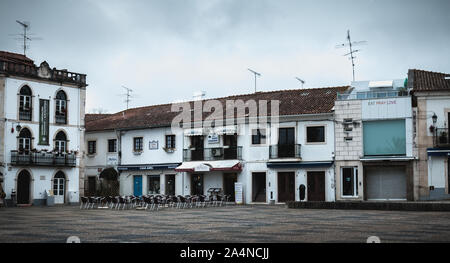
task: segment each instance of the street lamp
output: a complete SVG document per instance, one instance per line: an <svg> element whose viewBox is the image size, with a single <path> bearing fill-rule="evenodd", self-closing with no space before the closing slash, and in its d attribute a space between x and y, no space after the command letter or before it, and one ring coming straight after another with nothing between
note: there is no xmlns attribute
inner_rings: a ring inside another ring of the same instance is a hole
<svg viewBox="0 0 450 263"><path fill-rule="evenodd" d="M432 117L433 125L436 129L436 125L437 119L438 118L436 114L434 113Z"/></svg>

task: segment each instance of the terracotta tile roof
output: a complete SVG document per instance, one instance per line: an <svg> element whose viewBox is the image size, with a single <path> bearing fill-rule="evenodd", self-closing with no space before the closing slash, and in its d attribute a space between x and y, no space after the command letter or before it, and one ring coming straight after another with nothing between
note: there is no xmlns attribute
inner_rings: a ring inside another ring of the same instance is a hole
<svg viewBox="0 0 450 263"><path fill-rule="evenodd" d="M15 63L27 65L31 66L34 65L34 61L27 57L21 54L8 52L4 51L0 51L0 61L14 62Z"/></svg>
<svg viewBox="0 0 450 263"><path fill-rule="evenodd" d="M111 114L89 114L89 113L85 115L85 121L88 122L94 121L104 118L111 116Z"/></svg>
<svg viewBox="0 0 450 263"><path fill-rule="evenodd" d="M270 100L280 100L280 105L279 110L281 116L309 114L330 113L333 111L334 103L338 92L345 92L349 87L343 86L341 87L334 87L310 89L283 90L231 96L219 98L203 100L202 104L209 100L218 100L224 105L227 100L241 100L244 102L251 100L259 101L264 100L268 101L268 114L270 117ZM164 104L130 109L113 114L101 116L91 116L91 114L86 114L85 124L87 132L117 129L142 128L161 127L170 126L173 119L180 112L171 112L171 108L172 104ZM207 117L211 113L204 113L203 118ZM193 102L190 100L191 107L193 109ZM225 115L225 105L223 107Z"/></svg>
<svg viewBox="0 0 450 263"><path fill-rule="evenodd" d="M408 73L408 88L412 88L412 92L419 91L450 91L450 80L446 80L445 77L450 77L450 74L434 72L414 69L410 69Z"/></svg>

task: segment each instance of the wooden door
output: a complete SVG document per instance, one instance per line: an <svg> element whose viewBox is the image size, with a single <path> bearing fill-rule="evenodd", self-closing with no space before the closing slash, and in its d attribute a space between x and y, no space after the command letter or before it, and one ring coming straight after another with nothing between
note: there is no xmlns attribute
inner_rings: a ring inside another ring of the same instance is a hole
<svg viewBox="0 0 450 263"><path fill-rule="evenodd" d="M295 173L293 172L279 172L278 175L278 202L294 201L295 199Z"/></svg>
<svg viewBox="0 0 450 263"><path fill-rule="evenodd" d="M31 176L28 171L24 170L23 169L18 176L17 185L17 203L20 204L30 204L30 190Z"/></svg>
<svg viewBox="0 0 450 263"><path fill-rule="evenodd" d="M308 201L325 201L325 172L321 171L315 171L313 172L307 172L307 185L308 185L307 189Z"/></svg>

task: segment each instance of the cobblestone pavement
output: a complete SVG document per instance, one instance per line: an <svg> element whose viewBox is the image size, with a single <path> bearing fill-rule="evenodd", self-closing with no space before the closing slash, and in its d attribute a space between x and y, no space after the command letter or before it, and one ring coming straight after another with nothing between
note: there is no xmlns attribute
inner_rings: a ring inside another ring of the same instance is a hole
<svg viewBox="0 0 450 263"><path fill-rule="evenodd" d="M283 206L261 206L235 206L181 210L165 208L159 211L121 210L80 210L78 206L10 208L0 208L0 242L65 242L68 236L78 236L82 242L366 242L367 237L374 235L378 236L382 242L450 242L450 212L414 212L380 211L330 210L314 210L288 209Z"/></svg>

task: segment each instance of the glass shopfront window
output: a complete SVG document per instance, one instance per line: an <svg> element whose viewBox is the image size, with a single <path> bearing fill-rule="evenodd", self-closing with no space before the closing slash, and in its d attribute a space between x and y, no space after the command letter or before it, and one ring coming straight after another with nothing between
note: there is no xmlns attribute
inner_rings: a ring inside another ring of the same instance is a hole
<svg viewBox="0 0 450 263"><path fill-rule="evenodd" d="M368 121L363 122L363 132L364 154L366 156L397 155L406 155L406 137L405 122L404 118L399 120Z"/></svg>
<svg viewBox="0 0 450 263"><path fill-rule="evenodd" d="M149 175L148 178L148 194L160 194L160 175Z"/></svg>

